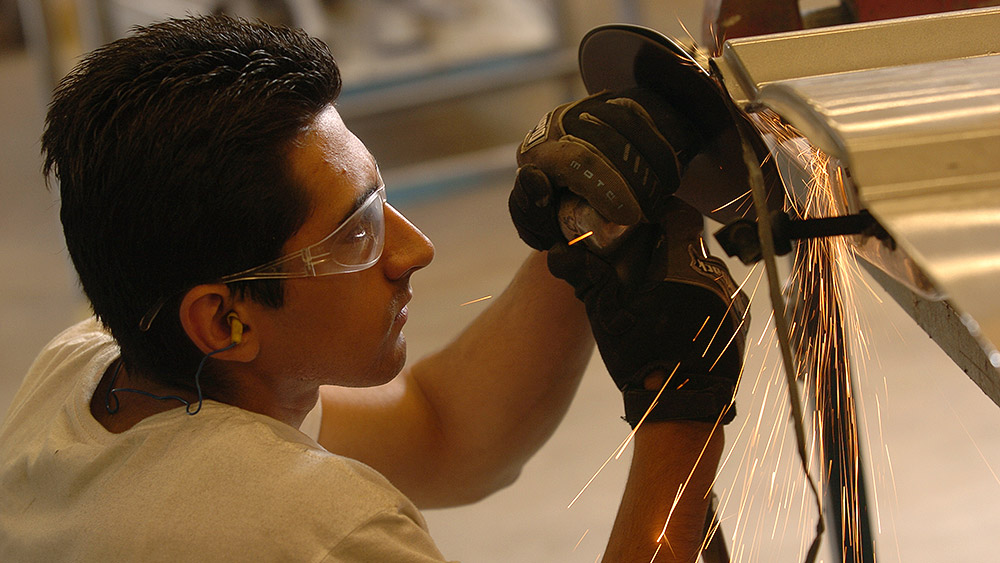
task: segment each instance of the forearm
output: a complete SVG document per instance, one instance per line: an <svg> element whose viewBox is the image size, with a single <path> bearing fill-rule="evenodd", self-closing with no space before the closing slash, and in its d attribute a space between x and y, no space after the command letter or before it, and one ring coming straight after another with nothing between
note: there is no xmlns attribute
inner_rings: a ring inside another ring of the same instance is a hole
<svg viewBox="0 0 1000 563"><path fill-rule="evenodd" d="M523 464L550 437L566 411L594 348L583 305L573 295L570 285L549 275L543 253L534 253L521 267L511 283L469 327L442 350L416 362L387 385L374 388L323 387L323 419L319 442L330 451L365 462L381 472L422 508L470 503L512 482Z"/></svg>
<svg viewBox="0 0 1000 563"><path fill-rule="evenodd" d="M573 296L572 287L548 273L544 253L533 253L520 269L506 290L455 340L439 352L420 361L412 367L411 377L419 386L438 419L444 445L440 466L445 473L470 485L473 499L509 483L518 473L522 465L550 436L564 416L593 351L593 343L583 305ZM449 479L441 479L441 486L447 486Z"/></svg>
<svg viewBox="0 0 1000 563"><path fill-rule="evenodd" d="M693 422L660 422L641 425L634 438L634 451L628 480L604 557L607 562L647 562L655 559L657 563L693 562L697 560L704 537L704 525L711 485L715 477L724 442L722 426L713 429L713 424Z"/></svg>

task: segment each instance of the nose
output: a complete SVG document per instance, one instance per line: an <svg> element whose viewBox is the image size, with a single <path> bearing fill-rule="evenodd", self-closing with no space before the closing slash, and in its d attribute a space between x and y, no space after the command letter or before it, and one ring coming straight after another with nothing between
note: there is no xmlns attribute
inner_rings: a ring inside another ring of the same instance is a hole
<svg viewBox="0 0 1000 563"><path fill-rule="evenodd" d="M385 203L385 243L382 260L387 278L394 280L402 279L409 274L426 266L432 261L434 254L434 246L426 236L404 216L388 203Z"/></svg>

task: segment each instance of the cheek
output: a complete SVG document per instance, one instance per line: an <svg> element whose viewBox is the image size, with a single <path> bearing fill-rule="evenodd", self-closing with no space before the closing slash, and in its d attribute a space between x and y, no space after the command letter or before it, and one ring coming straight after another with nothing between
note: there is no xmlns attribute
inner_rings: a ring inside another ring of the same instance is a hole
<svg viewBox="0 0 1000 563"><path fill-rule="evenodd" d="M374 269L347 275L328 287L319 287L317 293L313 298L317 305L315 309L322 312L319 321L331 332L339 334L343 339L361 342L368 340L386 330L390 314L391 293L371 275L361 275L371 273Z"/></svg>
<svg viewBox="0 0 1000 563"><path fill-rule="evenodd" d="M371 276L349 275L301 280L307 282L287 293L286 305L289 315L285 316L289 337L295 341L290 345L317 360L310 371L317 370L316 377L333 377L343 384L360 384L362 379L383 377L377 374L400 362L396 356L404 354L399 331L393 328L392 294L384 283L380 284Z"/></svg>

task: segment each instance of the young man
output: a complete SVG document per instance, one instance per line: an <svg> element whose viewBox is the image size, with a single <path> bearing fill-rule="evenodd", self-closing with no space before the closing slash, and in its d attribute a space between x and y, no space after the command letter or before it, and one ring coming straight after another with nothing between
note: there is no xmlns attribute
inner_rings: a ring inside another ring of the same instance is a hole
<svg viewBox="0 0 1000 563"><path fill-rule="evenodd" d="M641 394L640 405L673 373L664 360L631 348L662 349L663 327L635 325L607 332L605 313L592 296L623 289L608 273L616 265L567 247L558 230L545 171L525 166L512 193L512 213L524 239L540 250L528 258L505 292L453 342L426 359L404 368L409 277L432 261L433 246L387 202L375 158L345 126L333 104L341 88L337 67L324 45L298 32L216 16L171 21L144 28L91 54L56 90L43 137L47 171L59 178L66 243L96 317L66 330L44 349L27 375L0 430L0 561L210 560L442 561L417 508L471 503L515 480L522 465L548 438L565 413L593 348L592 326L605 359L626 350L628 361L612 360L608 367L624 392ZM612 561L647 560L661 542L677 561L698 557L708 489L723 445L716 422L728 409L733 387L721 407L673 417L658 407L636 433L632 472L605 559ZM648 310L676 300L661 276L616 305L616 310ZM680 292L701 323L708 314L725 320L727 298ZM695 213L696 228L670 244L659 229L649 249L689 250L701 220ZM319 430L308 435L298 430L321 402ZM727 357L730 380L739 372L739 353L716 350ZM705 392L693 376L673 383L661 402L679 385ZM654 250L651 265L671 262ZM674 509L680 484L688 484Z"/></svg>

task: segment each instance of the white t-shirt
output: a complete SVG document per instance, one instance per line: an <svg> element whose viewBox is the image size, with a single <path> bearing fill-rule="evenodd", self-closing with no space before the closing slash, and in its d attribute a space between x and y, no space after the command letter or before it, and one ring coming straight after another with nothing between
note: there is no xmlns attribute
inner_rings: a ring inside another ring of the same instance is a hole
<svg viewBox="0 0 1000 563"><path fill-rule="evenodd" d="M93 318L66 330L44 349L33 365L13 402L0 433L0 561L302 561L415 562L443 560L415 506L380 474L360 462L331 454L302 432L271 418L207 399L198 415L188 416L182 406L147 418L121 434L110 433L90 415L90 399L104 371L120 355L116 344Z"/></svg>

